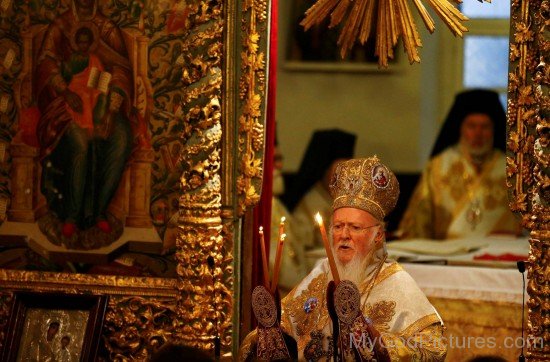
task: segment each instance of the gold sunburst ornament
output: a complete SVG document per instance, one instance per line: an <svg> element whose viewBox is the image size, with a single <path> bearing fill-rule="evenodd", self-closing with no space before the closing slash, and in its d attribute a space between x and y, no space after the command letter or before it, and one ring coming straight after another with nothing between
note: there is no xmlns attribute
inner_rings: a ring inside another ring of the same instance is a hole
<svg viewBox="0 0 550 362"><path fill-rule="evenodd" d="M407 0L318 0L313 6L306 11L304 20L300 23L307 30L312 26L320 23L330 15L329 29L344 21L338 40L341 58L344 58L357 39L363 46L373 32L376 38L375 54L379 59L379 66L388 67L388 59L394 59L393 49L401 37L410 63L420 62L418 50L422 43ZM462 37L463 33L469 30L461 23L469 19L447 0L426 0L429 5L446 24L454 34ZM412 0L420 15L426 27L432 34L435 30L435 23L421 0ZM455 0L460 4L460 0Z"/></svg>

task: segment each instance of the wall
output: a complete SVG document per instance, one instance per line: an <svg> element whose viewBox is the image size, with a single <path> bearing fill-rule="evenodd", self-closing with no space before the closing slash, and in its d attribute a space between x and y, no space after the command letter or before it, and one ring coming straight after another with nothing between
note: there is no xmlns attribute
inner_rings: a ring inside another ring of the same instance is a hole
<svg viewBox="0 0 550 362"><path fill-rule="evenodd" d="M284 171L296 171L312 133L316 129L337 127L357 134L356 156L361 157L376 154L392 169L399 172L411 172L420 171L426 160L436 135L443 107L448 108L450 104L441 104L442 94L437 88L440 72L438 66L438 33L448 30L438 22L436 33L431 35L425 30L422 22L415 16L424 45L420 52L422 63L409 66L402 45L396 48L401 60L397 66L390 66L390 71L352 72L302 71L286 69L285 56L289 34L290 2L279 2L279 52L277 82L277 115L279 146L285 158Z"/></svg>

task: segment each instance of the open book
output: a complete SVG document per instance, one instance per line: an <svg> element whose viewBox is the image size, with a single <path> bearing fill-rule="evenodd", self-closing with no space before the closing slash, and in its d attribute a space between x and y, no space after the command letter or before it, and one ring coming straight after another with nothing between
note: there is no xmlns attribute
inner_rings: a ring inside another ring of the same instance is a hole
<svg viewBox="0 0 550 362"><path fill-rule="evenodd" d="M90 71L89 80L88 78L87 86L90 88L94 88L105 94L108 92L109 85L112 77L111 73L104 71L100 71L97 67L92 67Z"/></svg>

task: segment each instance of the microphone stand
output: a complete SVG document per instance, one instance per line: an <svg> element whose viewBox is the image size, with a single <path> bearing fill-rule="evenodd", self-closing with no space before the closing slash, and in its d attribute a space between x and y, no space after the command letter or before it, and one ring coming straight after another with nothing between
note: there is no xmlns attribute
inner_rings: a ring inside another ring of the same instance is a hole
<svg viewBox="0 0 550 362"><path fill-rule="evenodd" d="M338 351L339 331L339 324L337 319L335 323L333 320L333 356L334 362L338 362L339 350Z"/></svg>
<svg viewBox="0 0 550 362"><path fill-rule="evenodd" d="M333 361L338 362L339 350L338 352L339 330L339 322L334 303L334 292L336 288L336 284L332 280L327 287L327 310L332 322L332 330L333 352Z"/></svg>
<svg viewBox="0 0 550 362"><path fill-rule="evenodd" d="M524 351L524 342L525 344L524 335L524 319L525 297L525 274L524 276L526 262L524 261L518 261L517 263L517 267L519 271L522 275L523 286L522 293L522 320L521 329L522 337L521 335L522 341L522 345L521 352L518 359L518 362L525 362Z"/></svg>
<svg viewBox="0 0 550 362"><path fill-rule="evenodd" d="M210 271L212 278L212 282L214 294L214 300L213 305L215 313L215 329L216 329L214 341L214 349L215 361L219 361L221 353L221 342L219 334L219 321L217 315L217 311L215 299L215 282L214 278L215 266L214 258L212 256L208 256L207 261Z"/></svg>

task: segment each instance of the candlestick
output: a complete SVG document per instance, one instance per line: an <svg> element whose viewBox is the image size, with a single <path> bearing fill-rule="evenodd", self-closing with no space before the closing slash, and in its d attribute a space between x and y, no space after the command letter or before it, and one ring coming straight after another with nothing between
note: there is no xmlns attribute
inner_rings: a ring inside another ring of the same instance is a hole
<svg viewBox="0 0 550 362"><path fill-rule="evenodd" d="M278 277L282 256L283 241L286 236L284 232L285 222L286 219L283 215L280 220L278 236L278 241L276 254L274 266L274 271L272 283L271 288L272 293L274 293L277 287L278 281Z"/></svg>
<svg viewBox="0 0 550 362"><path fill-rule="evenodd" d="M286 233L285 235L284 233L280 235L277 251L275 262L273 277L273 278L271 286L271 290L272 294L274 294L277 288L278 284L278 280L279 274L282 255L283 244L286 237Z"/></svg>
<svg viewBox="0 0 550 362"><path fill-rule="evenodd" d="M264 235L263 228L261 225L259 228L260 243L261 247L262 259L263 274L264 280L264 286L265 288L269 289L269 268L267 259L267 255L265 245Z"/></svg>
<svg viewBox="0 0 550 362"><path fill-rule="evenodd" d="M318 224L322 236L331 271L335 283L338 284L340 280L337 267L335 261L329 242L323 222L323 220L319 212L316 213L315 218Z"/></svg>

